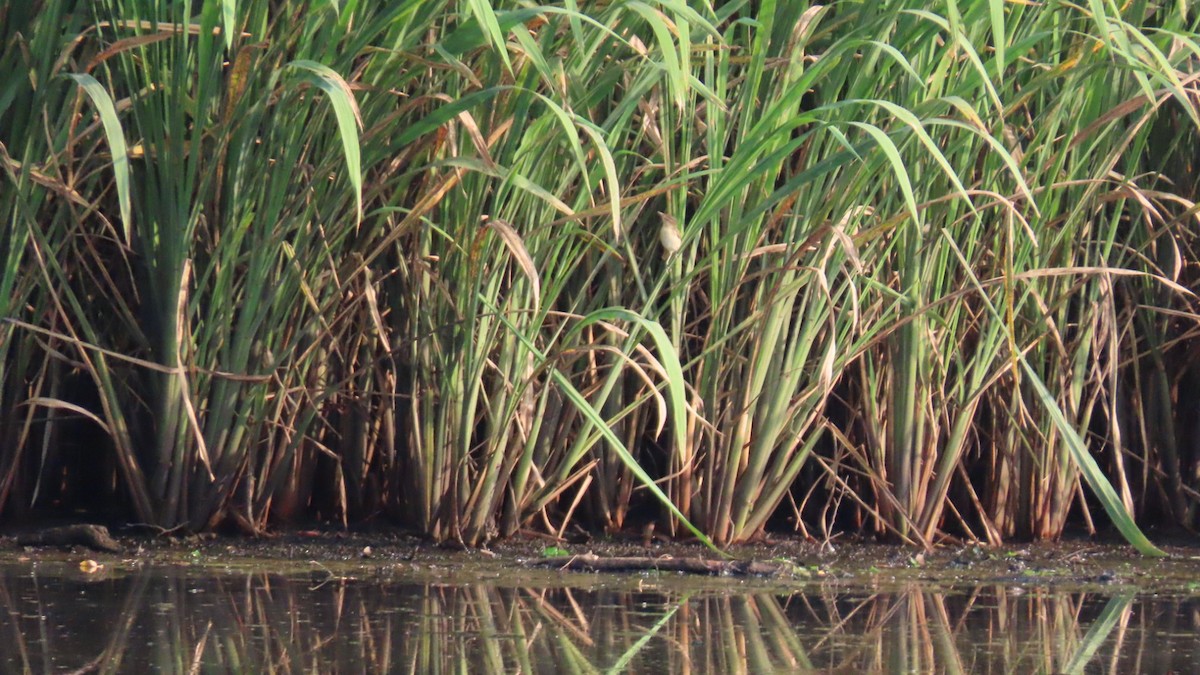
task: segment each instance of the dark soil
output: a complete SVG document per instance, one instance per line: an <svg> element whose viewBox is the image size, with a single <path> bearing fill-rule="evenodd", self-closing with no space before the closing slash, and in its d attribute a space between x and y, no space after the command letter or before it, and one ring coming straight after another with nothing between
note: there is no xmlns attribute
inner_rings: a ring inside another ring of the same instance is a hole
<svg viewBox="0 0 1200 675"><path fill-rule="evenodd" d="M839 542L823 545L794 539L729 548L731 559L756 565L695 565L696 560L722 561L718 554L698 544L614 538L562 546L534 537L509 539L485 549L466 550L444 547L391 531L351 532L320 530L298 530L270 537L171 536L115 531L114 536L121 552L98 551L76 541L66 545L33 546L30 531L0 537L0 561L51 560L98 564L111 572L157 564L234 571L301 574L319 572L340 576L398 576L441 579L482 574L491 580L514 583L579 584L587 577L621 578L621 574L598 575L564 570L571 565L547 565L549 557L565 560L582 555L656 561L689 560L678 568L722 570L717 576L734 576L744 569L764 571L762 583L791 585L817 583L878 585L924 583L936 585L1095 586L1127 586L1140 591L1200 591L1200 546L1188 541L1165 546L1171 557L1160 559L1144 558L1128 546L1081 541L988 548L976 545L947 546L930 551L865 542ZM650 564L622 574L638 579L656 565Z"/></svg>

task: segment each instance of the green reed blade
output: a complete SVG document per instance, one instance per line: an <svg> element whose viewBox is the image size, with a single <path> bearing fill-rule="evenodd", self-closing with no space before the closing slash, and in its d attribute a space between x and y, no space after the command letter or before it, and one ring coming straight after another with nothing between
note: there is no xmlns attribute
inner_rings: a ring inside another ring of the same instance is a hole
<svg viewBox="0 0 1200 675"><path fill-rule="evenodd" d="M320 63L302 59L290 62L288 66L303 70L309 74L308 81L314 84L326 93L334 110L346 165L345 169L355 193L357 220L361 223L363 212L361 153L358 131L362 124L357 104L349 84L334 70Z"/></svg>
<svg viewBox="0 0 1200 675"><path fill-rule="evenodd" d="M100 83L89 74L68 73L67 76L74 80L85 92L92 101L100 116L107 142L112 156L111 165L118 197L126 244L132 243L132 214L129 159L125 136L112 99Z"/></svg>

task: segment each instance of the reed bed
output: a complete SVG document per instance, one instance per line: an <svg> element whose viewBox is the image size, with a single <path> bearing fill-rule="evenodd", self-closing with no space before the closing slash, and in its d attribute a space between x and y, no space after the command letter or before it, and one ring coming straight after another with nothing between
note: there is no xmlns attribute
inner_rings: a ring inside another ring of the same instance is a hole
<svg viewBox="0 0 1200 675"><path fill-rule="evenodd" d="M251 533L298 520L357 521L382 516L437 540L476 545L525 530L563 536L572 529L617 531L652 524L722 546L789 529L817 539L851 529L927 546L947 537L990 542L1057 538L1066 528L1115 526L1144 552L1155 553L1136 521L1194 527L1198 492L1195 162L1200 28L1187 3L919 2L494 2L265 3L48 0L0 5L0 169L0 517L84 507L167 530L232 526Z"/></svg>

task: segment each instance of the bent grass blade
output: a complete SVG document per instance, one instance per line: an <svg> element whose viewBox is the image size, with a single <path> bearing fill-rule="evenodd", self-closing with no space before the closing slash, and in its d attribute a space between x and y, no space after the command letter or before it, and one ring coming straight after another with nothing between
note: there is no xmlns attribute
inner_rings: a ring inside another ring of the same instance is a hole
<svg viewBox="0 0 1200 675"><path fill-rule="evenodd" d="M334 111L346 163L346 169L355 192L357 211L357 221L360 225L363 217L362 178L360 151L360 143L358 130L363 124L350 85L337 73L327 66L313 61L300 59L287 65L307 72L306 80L315 85L327 94Z"/></svg>
<svg viewBox="0 0 1200 675"><path fill-rule="evenodd" d="M711 550L722 555L726 555L709 537L692 524L670 498L665 494L586 398L558 368L550 368L549 372L554 381L589 423L597 428L619 458L651 494L677 518L702 543ZM668 376L668 390L673 420L674 441L678 444L684 443L684 436L678 431L686 425L681 413L685 410L682 368L665 332L657 323L622 308L606 308L589 315L585 320L596 321L606 317L625 319L638 324L650 333L660 351L660 359ZM525 346L535 358L544 363L548 356L540 350L485 298L480 297L480 301L489 307Z"/></svg>
<svg viewBox="0 0 1200 675"><path fill-rule="evenodd" d="M112 166L124 231L126 245L132 244L132 214L129 158L126 140L112 99L102 85L90 74L66 74L79 85L92 101L99 114L112 156Z"/></svg>
<svg viewBox="0 0 1200 675"><path fill-rule="evenodd" d="M1023 354L1019 354L1018 359L1025 376L1033 386L1043 407L1062 436L1073 459L1087 482L1120 532L1135 549L1144 555L1152 557L1165 557L1169 554L1152 544L1136 524L1115 490L1091 455L1079 433L1069 422L1053 396ZM996 314L995 320L1002 320Z"/></svg>
<svg viewBox="0 0 1200 675"><path fill-rule="evenodd" d="M1037 372L1029 363L1022 352L1017 351L1015 357L1027 381L1031 383L1043 408L1061 435L1073 460L1089 486L1100 500L1106 512L1123 536L1138 552L1151 557L1167 557L1167 553L1154 545L1138 527L1113 487L1090 453L1080 434L1068 420L1053 395L1046 386ZM1004 319L984 290L978 278L968 270L968 275L993 320L1003 323Z"/></svg>

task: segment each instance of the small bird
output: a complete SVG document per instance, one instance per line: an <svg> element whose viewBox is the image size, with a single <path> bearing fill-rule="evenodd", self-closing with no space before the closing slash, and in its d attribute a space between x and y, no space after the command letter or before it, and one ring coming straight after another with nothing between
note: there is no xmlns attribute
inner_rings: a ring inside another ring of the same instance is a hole
<svg viewBox="0 0 1200 675"><path fill-rule="evenodd" d="M659 234L660 242L665 252L665 257L669 257L680 249L682 245L681 235L676 218L663 212L658 212L662 222Z"/></svg>

